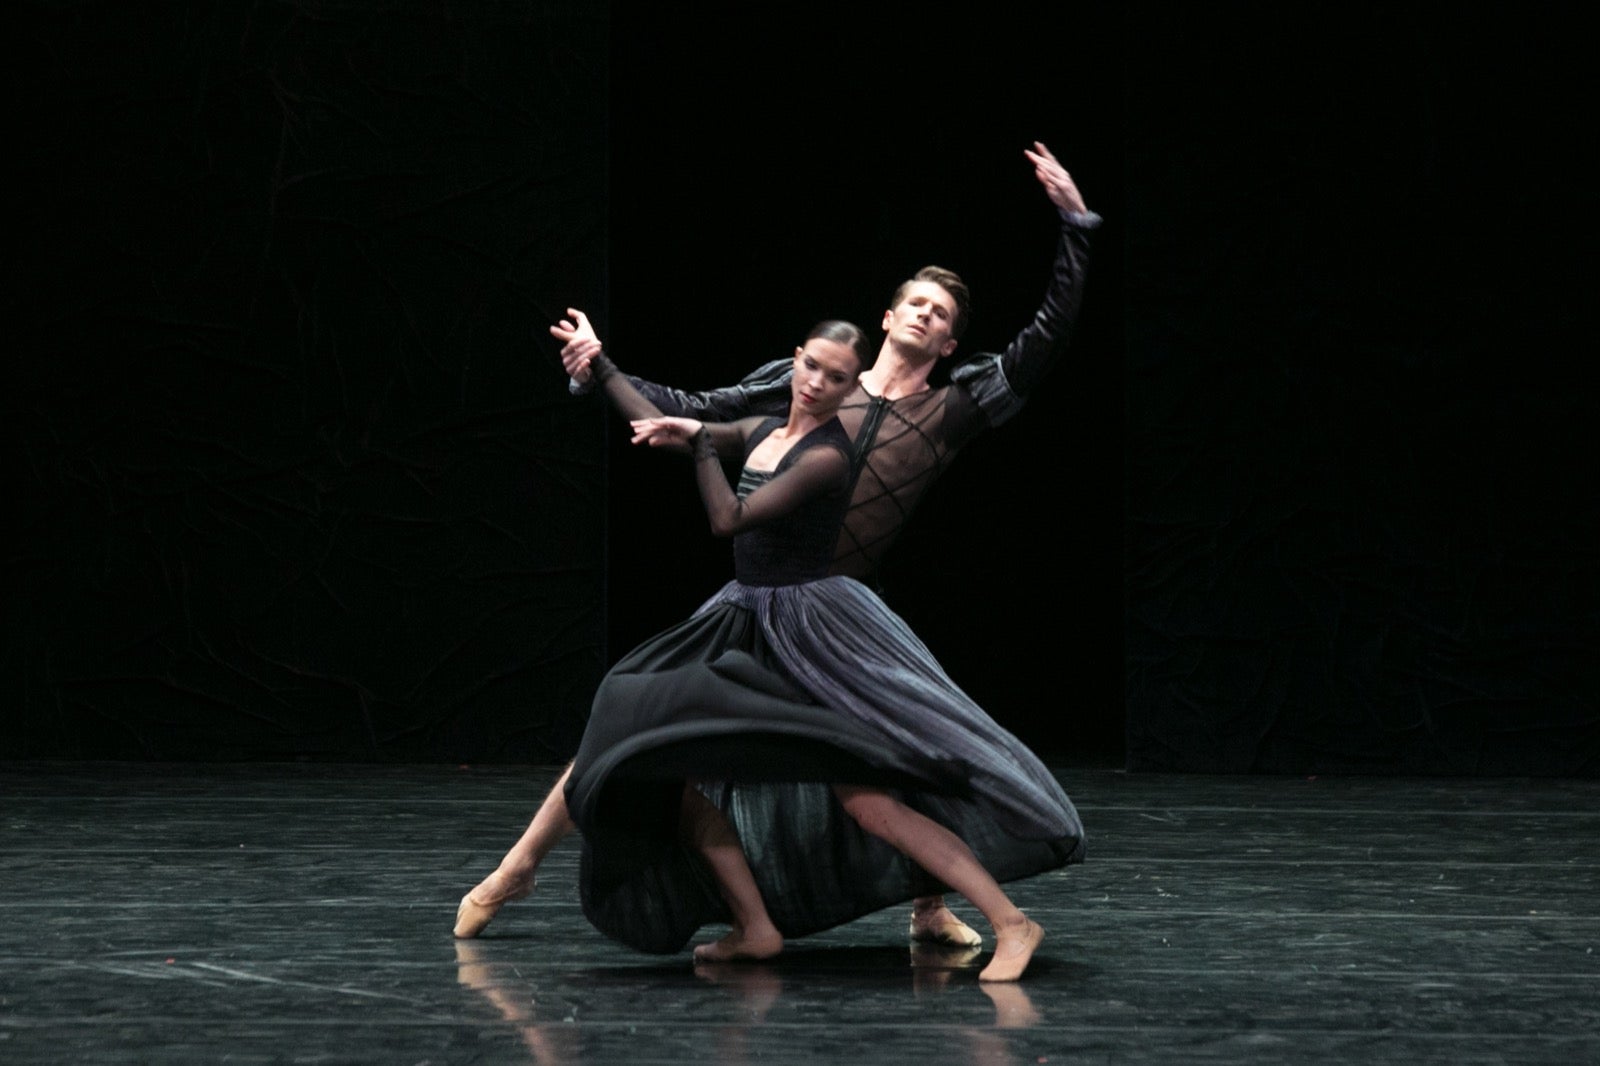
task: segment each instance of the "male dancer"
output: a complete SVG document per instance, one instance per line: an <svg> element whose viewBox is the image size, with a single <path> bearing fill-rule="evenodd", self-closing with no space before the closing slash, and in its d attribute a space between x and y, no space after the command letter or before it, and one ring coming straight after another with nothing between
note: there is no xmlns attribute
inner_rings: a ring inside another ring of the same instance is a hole
<svg viewBox="0 0 1600 1066"><path fill-rule="evenodd" d="M1102 220L1087 208L1071 176L1041 142L1024 152L1060 219L1060 235L1050 281L1040 310L1002 353L982 353L954 368L949 385L932 389L928 379L936 364L956 351L970 304L968 289L956 273L929 265L898 287L881 321L885 336L876 360L837 412L854 443L860 473L836 548L832 572L875 584L880 562L927 489L964 445L983 430L1013 417L1066 347L1082 293L1090 234ZM574 827L564 801L570 766L558 779L525 832L493 872L461 900L454 932L459 939L477 936L503 904L531 893L538 864ZM719 422L788 411L793 361L786 359L764 365L733 387L692 394L633 378L634 385L666 414ZM561 357L576 392L588 391L595 378L618 371L600 349L593 327L579 310L569 309L569 318L550 329L564 344ZM947 908L941 896L914 900L910 931L911 939L977 947L982 938Z"/></svg>

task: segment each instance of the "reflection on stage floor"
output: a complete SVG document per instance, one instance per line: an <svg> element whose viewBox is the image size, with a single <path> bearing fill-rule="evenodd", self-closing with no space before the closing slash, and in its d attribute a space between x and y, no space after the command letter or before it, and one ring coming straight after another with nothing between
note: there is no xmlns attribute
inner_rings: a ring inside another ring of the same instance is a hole
<svg viewBox="0 0 1600 1066"><path fill-rule="evenodd" d="M603 939L584 921L576 897L577 840L556 849L530 898L507 906L479 940L450 937L456 902L518 835L559 768L0 763L0 919L0 1060L9 1063L393 1063L932 1063L1571 1062L1600 1061L1600 781L1142 776L1099 767L1056 769L1089 832L1086 863L1011 886L1014 897L1049 933L1022 983L980 984L984 950L919 949L906 942L906 912L884 912L801 941L768 963L695 966L689 956L643 957Z"/></svg>

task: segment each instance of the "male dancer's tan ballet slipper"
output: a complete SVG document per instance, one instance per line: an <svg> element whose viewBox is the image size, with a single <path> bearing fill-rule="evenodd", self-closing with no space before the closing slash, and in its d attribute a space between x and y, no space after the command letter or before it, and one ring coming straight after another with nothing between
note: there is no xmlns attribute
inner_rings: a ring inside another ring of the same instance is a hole
<svg viewBox="0 0 1600 1066"><path fill-rule="evenodd" d="M1043 940L1044 931L1040 925L1026 918L1024 925L996 933L996 947L990 963L979 974L979 981L1014 981L1019 979L1027 967L1034 953Z"/></svg>
<svg viewBox="0 0 1600 1066"><path fill-rule="evenodd" d="M911 918L909 933L911 940L916 942L949 945L955 947L977 948L982 946L982 936L947 909L942 908L944 917L933 923L921 925L915 915Z"/></svg>
<svg viewBox="0 0 1600 1066"><path fill-rule="evenodd" d="M453 934L457 939L471 939L477 937L490 922L505 903L526 898L532 891L535 885L531 884L526 887L488 903L481 903L473 899L471 891L463 897L459 904Z"/></svg>

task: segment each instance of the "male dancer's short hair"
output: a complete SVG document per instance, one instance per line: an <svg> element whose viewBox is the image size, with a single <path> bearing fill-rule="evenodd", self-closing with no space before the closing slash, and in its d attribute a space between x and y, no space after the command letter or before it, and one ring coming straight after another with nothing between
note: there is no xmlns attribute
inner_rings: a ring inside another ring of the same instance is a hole
<svg viewBox="0 0 1600 1066"><path fill-rule="evenodd" d="M951 331L952 338L959 339L965 330L971 310L970 290L958 274L951 270L934 265L928 265L919 270L915 275L901 283L892 296L889 307L892 309L899 306L911 285L917 282L931 282L945 289L952 297L956 305L956 312Z"/></svg>

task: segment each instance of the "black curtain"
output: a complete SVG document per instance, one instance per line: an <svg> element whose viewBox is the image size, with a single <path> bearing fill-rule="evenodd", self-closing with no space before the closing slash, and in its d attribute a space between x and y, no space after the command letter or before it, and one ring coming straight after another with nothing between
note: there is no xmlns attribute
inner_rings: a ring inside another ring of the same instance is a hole
<svg viewBox="0 0 1600 1066"><path fill-rule="evenodd" d="M570 755L598 674L632 644L686 614L729 575L728 544L710 539L685 465L633 449L601 403L569 397L545 327L571 305L588 311L624 368L687 387L724 384L791 347L823 316L876 326L894 285L927 262L958 269L976 294L965 354L1003 346L1036 307L1054 241L1053 218L1020 153L1035 138L1055 149L1104 216L1074 345L1023 414L961 455L912 521L886 572L887 596L979 703L1051 758L1123 758L1133 770L1593 774L1600 740L1594 379L1587 354L1587 62L1580 25L1528 10L1472 18L1444 5L1013 5L952 15L852 7L757 10L734 4L659 5L613 18L603 4L372 2L237 4L32 3L14 11L14 204L7 423L6 757L540 760Z"/></svg>
<svg viewBox="0 0 1600 1066"><path fill-rule="evenodd" d="M1435 4L1312 5L1206 10L1144 4L1128 55L1127 501L1126 618L1130 768L1209 771L1590 775L1600 769L1600 510L1593 439L1598 403L1589 340L1593 206L1586 156L1593 124L1585 35L1573 21L1528 8L1493 17Z"/></svg>
<svg viewBox="0 0 1600 1066"><path fill-rule="evenodd" d="M930 261L962 271L977 295L969 352L1001 347L1034 313L1055 243L1055 220L1021 153L1037 137L1058 151L1106 219L1074 351L1021 418L965 454L924 505L886 574L891 598L973 695L1033 744L1069 754L1120 749L1122 722L1117 609L1120 25L1110 12L1008 9L955 20L839 5L777 11L732 4L655 5L614 20L597 3L302 2L262 4L32 4L14 16L28 47L14 113L25 207L12 316L19 336L8 399L13 510L4 670L16 699L7 757L555 760L571 754L598 674L633 643L686 614L730 574L728 544L710 539L686 468L669 457L635 453L601 404L568 397L546 326L571 305L587 310L624 367L685 386L722 384L789 350L820 317L852 317L874 333L893 287Z"/></svg>
<svg viewBox="0 0 1600 1066"><path fill-rule="evenodd" d="M11 710L3 741L6 757L437 760L548 759L571 749L604 658L604 446L596 422L571 404L540 358L545 325L569 298L605 306L608 8L592 1L467 4L283 0L271 3L34 3L11 9L13 255L8 290L13 338L5 402L10 530L2 672Z"/></svg>

